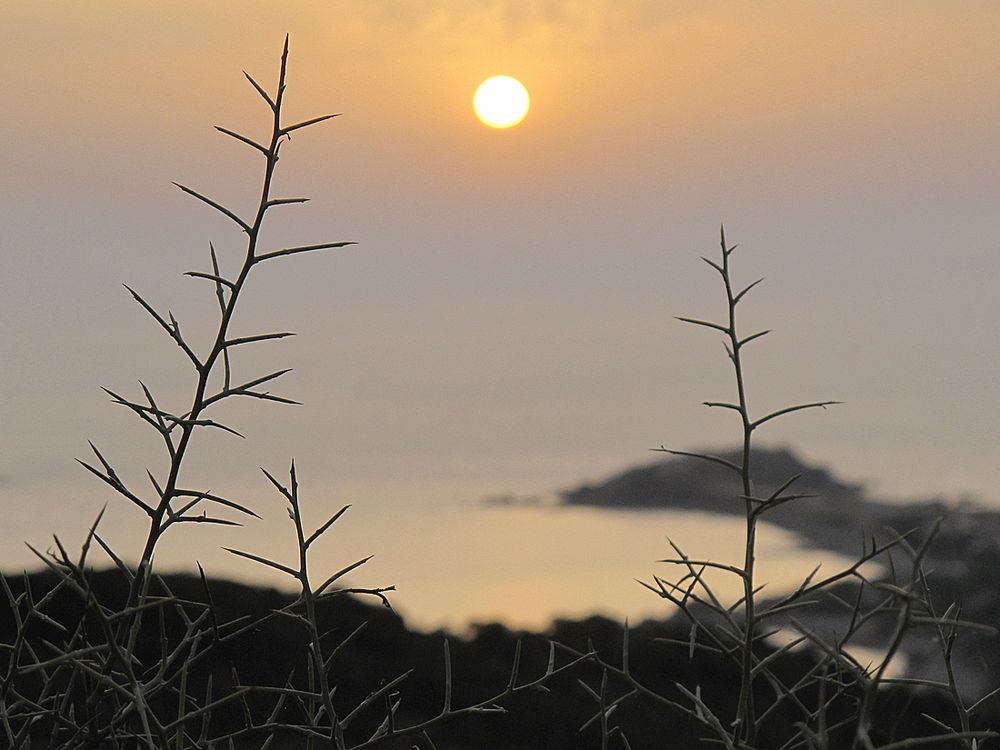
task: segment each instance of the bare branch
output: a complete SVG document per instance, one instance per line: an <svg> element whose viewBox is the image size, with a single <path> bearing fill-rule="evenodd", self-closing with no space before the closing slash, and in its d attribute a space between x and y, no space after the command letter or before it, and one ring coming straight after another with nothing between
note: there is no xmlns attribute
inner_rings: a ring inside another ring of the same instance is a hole
<svg viewBox="0 0 1000 750"><path fill-rule="evenodd" d="M225 398L234 395L257 395L259 398L261 394L249 393L249 389L278 378L291 371L291 368L286 368L233 387L227 387L218 393L205 399L203 403L205 407Z"/></svg>
<svg viewBox="0 0 1000 750"><path fill-rule="evenodd" d="M238 437L245 438L243 434L238 431L223 424L210 419L200 419L178 418L178 424L185 427L205 427L219 429Z"/></svg>
<svg viewBox="0 0 1000 750"><path fill-rule="evenodd" d="M187 271L185 275L196 278L201 278L211 280L217 284L221 284L231 289L235 288L235 284L227 279L219 276L218 275L195 271Z"/></svg>
<svg viewBox="0 0 1000 750"><path fill-rule="evenodd" d="M211 502L237 511L255 518L260 519L260 516L250 509L239 503L211 493L185 489L175 489L173 493L173 497L186 497L195 498L191 504L185 506L180 512L186 512L197 503L202 501Z"/></svg>
<svg viewBox="0 0 1000 750"><path fill-rule="evenodd" d="M343 507L337 512L327 521L323 525L318 528L305 540L304 545L307 548L332 526L351 506L348 504Z"/></svg>
<svg viewBox="0 0 1000 750"><path fill-rule="evenodd" d="M126 284L123 285L133 297L146 311L171 337L181 348L200 372L204 366L194 353L177 330L173 327L147 302L134 290Z"/></svg>
<svg viewBox="0 0 1000 750"><path fill-rule="evenodd" d="M205 516L207 515L174 515L168 519L163 528L165 528L174 523L187 523L187 522L212 524L230 526L242 526L241 523L231 520Z"/></svg>
<svg viewBox="0 0 1000 750"><path fill-rule="evenodd" d="M732 573L742 578L746 578L746 572L738 567L706 560L695 560L684 557L675 559L671 558L659 560L656 562L688 566L698 566L716 569Z"/></svg>
<svg viewBox="0 0 1000 750"><path fill-rule="evenodd" d="M722 266L708 258L701 255L702 260L713 268L721 275L725 278L727 274L726 273Z"/></svg>
<svg viewBox="0 0 1000 750"><path fill-rule="evenodd" d="M414 670L410 669L382 686L377 690L371 693L354 708L351 712L344 716L341 722L341 726L346 729L357 716L375 701L392 691L410 676Z"/></svg>
<svg viewBox="0 0 1000 750"><path fill-rule="evenodd" d="M309 201L311 199L304 197L293 197L289 198L270 199L266 204L268 208L276 206L296 204L301 204Z"/></svg>
<svg viewBox="0 0 1000 750"><path fill-rule="evenodd" d="M262 471L268 479L288 501L294 505L296 501L293 496L286 487L285 487L270 473L265 468L260 467Z"/></svg>
<svg viewBox="0 0 1000 750"><path fill-rule="evenodd" d="M225 340L222 345L224 348L228 348L250 343L263 341L281 339L297 335L292 332L279 332L277 333L271 333L254 335Z"/></svg>
<svg viewBox="0 0 1000 750"><path fill-rule="evenodd" d="M276 110L276 105L268 93L244 70L244 74L247 79L252 85L261 97L262 97L272 110Z"/></svg>
<svg viewBox="0 0 1000 750"><path fill-rule="evenodd" d="M227 547L222 548L235 555L257 562L261 564L275 569L285 573L297 579L301 578L300 572L284 565L260 556Z"/></svg>
<svg viewBox="0 0 1000 750"><path fill-rule="evenodd" d="M255 257L253 262L259 262L279 257L326 249L337 249L358 244L353 241L344 241L342 242L324 243L283 249L262 254Z"/></svg>
<svg viewBox="0 0 1000 750"><path fill-rule="evenodd" d="M139 383L146 397L148 403L157 422L158 428L163 436L169 456L173 460L175 453L175 447L171 438L170 431L163 417L149 388L140 379Z"/></svg>
<svg viewBox="0 0 1000 750"><path fill-rule="evenodd" d="M215 126L218 131L248 145L257 150L266 156L270 155L268 149L264 146L241 134L221 126Z"/></svg>
<svg viewBox="0 0 1000 750"><path fill-rule="evenodd" d="M723 408L732 410L742 414L742 409L739 405L726 402L707 401L703 402L703 405L708 407Z"/></svg>
<svg viewBox="0 0 1000 750"><path fill-rule="evenodd" d="M216 294L219 306L222 321L227 321L227 304L225 296L224 285L221 283L216 283ZM229 351L223 348L222 353L224 369L223 378L223 388L229 388L231 381L231 364ZM221 278L221 272L217 256L214 248L214 244L210 242L210 254L214 275ZM235 287L231 289L230 300L238 292Z"/></svg>
<svg viewBox="0 0 1000 750"><path fill-rule="evenodd" d="M841 404L844 402L836 401L823 401L797 405L784 408L771 413L751 423L751 428L754 429L767 422L778 417L791 413L807 409L820 408L824 409L828 406Z"/></svg>
<svg viewBox="0 0 1000 750"><path fill-rule="evenodd" d="M332 575L321 585L315 589L315 594L320 597L328 587L344 576L372 559L373 555L369 555L345 567Z"/></svg>
<svg viewBox="0 0 1000 750"><path fill-rule="evenodd" d="M302 405L302 402L289 398L275 395L268 392L246 391L241 391L230 394L236 396L242 396L251 397L263 400L289 405Z"/></svg>
<svg viewBox="0 0 1000 750"><path fill-rule="evenodd" d="M250 234L252 230L251 226L232 211L213 200L182 184L174 182L173 184L185 192L215 209L239 225L246 233Z"/></svg>
<svg viewBox="0 0 1000 750"><path fill-rule="evenodd" d="M148 407L144 405L132 402L107 388L101 386L101 389L111 397L114 403L125 406L138 416L145 422L153 427L167 440L168 447L172 447L172 443L169 439L171 428L167 426L163 418L163 413L153 407Z"/></svg>
<svg viewBox="0 0 1000 750"><path fill-rule="evenodd" d="M284 127L279 130L282 135L287 135L293 131L326 121L340 116L340 113L336 113L312 118L293 125Z"/></svg>
<svg viewBox="0 0 1000 750"><path fill-rule="evenodd" d="M747 286L736 295L733 299L733 305L738 304L743 297L752 289L756 286L764 281L764 277L761 277Z"/></svg>
<svg viewBox="0 0 1000 750"><path fill-rule="evenodd" d="M719 464L728 468L739 474L742 473L742 468L727 460L717 456L705 454L667 449L662 446L659 448L650 449L656 452L664 452L672 455L692 457Z"/></svg>
<svg viewBox="0 0 1000 750"><path fill-rule="evenodd" d="M80 459L75 460L126 498L139 507L152 517L154 512L151 507L127 488L117 475L114 469L92 442L88 441L92 450L104 468L104 473Z"/></svg>
<svg viewBox="0 0 1000 750"><path fill-rule="evenodd" d="M728 335L730 333L730 329L725 326L711 322L690 318L677 316L676 319L680 321L717 330Z"/></svg>
<svg viewBox="0 0 1000 750"><path fill-rule="evenodd" d="M770 330L764 330L746 337L736 342L736 347L737 349L741 348L745 345L752 341L762 337L770 333Z"/></svg>

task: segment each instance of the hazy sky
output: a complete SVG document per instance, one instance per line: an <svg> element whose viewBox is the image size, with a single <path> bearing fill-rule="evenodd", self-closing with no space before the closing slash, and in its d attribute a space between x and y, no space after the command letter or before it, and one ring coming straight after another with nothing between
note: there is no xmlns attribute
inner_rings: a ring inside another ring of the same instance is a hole
<svg viewBox="0 0 1000 750"><path fill-rule="evenodd" d="M244 333L291 328L301 333L240 361L247 374L294 366L282 392L306 402L295 409L248 402L227 413L249 440L204 439L192 472L213 489L253 487L262 505L272 501L254 473L260 463L279 470L294 455L326 506L354 500L372 522L498 492L547 493L649 459L648 447L730 444L736 434L731 415L709 413L699 402L732 394L722 342L674 321L674 315L720 316L721 289L698 255L716 253L719 222L741 247L734 259L739 278L768 280L746 300L746 326L775 329L748 357L751 405L761 411L803 399L835 398L847 405L781 423L763 435L892 495L973 492L1000 504L999 413L1000 171L1000 6L993 2L684 2L630 1L102 2L78 3L7 0L0 7L2 104L0 167L0 357L0 499L5 507L7 560L27 561L18 541L58 530L75 536L108 497L73 462L94 438L138 482L144 463L159 466L154 441L103 397L99 384L134 395L140 376L179 410L191 388L178 351L140 312L119 284L127 281L196 332L212 321L211 288L180 273L206 267L210 239L232 266L240 258L240 234L169 184L183 181L236 207L250 207L258 187L260 160L211 126L263 133L268 115L240 71L273 83L282 37L291 33L288 103L291 118L340 111L342 118L295 136L283 154L277 190L315 199L276 216L265 237L273 245L349 238L359 247L263 270L250 286L237 328ZM493 73L517 76L533 96L529 117L510 131L488 130L471 113L475 85ZM135 531L137 519L121 508L111 522Z"/></svg>

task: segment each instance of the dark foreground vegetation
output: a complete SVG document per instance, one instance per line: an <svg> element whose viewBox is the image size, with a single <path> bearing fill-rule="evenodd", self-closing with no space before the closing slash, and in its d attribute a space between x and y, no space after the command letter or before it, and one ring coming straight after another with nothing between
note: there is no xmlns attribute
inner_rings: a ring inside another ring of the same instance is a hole
<svg viewBox="0 0 1000 750"><path fill-rule="evenodd" d="M368 737L377 730L386 700L399 701L399 724L415 723L440 712L444 699L443 643L448 639L453 673L452 700L454 707L473 705L502 691L509 682L513 657L520 644L523 681L546 672L550 641L560 644L558 658L563 661L567 653L593 650L619 666L624 634L622 624L596 617L577 622L559 621L546 633L517 633L498 625L477 625L467 637L411 632L397 615L385 607L345 596L331 599L318 609L319 623L334 644L356 634L335 657L336 703L344 708L361 704L368 696L409 671L409 677L360 717L351 732ZM255 686L244 698L214 710L205 737L218 737L240 732L250 722L263 725L273 716L273 689L304 680L308 639L298 622L278 614L295 598L277 591L188 576L167 576L153 585L156 593L183 602L194 619L212 599L218 629L205 636L205 657L190 668L186 690L198 698L229 696L243 686ZM433 741L439 749L470 750L477 748L558 750L601 746L599 721L593 721L595 701L583 684L600 685L602 669L588 661L536 689L505 701L506 712L477 713L436 727ZM628 656L632 673L666 699L684 703L685 695L676 683L706 699L720 716L732 711L738 696L738 675L725 659L690 648L690 626L677 619L667 622L647 622L630 628ZM711 734L696 718L664 708L663 700L640 696L611 713L611 725L621 727L632 748L692 748ZM873 737L881 745L900 739L939 734L932 717L951 722L954 709L931 691L896 685L880 694ZM50 645L77 628L100 629L77 596L65 588L44 607L52 622L40 623L26 645L45 659L59 652ZM134 652L137 660L153 670L187 635L184 619L168 613L145 621ZM794 724L801 708L789 705L765 719L757 747L780 748L798 732ZM108 611L121 611L129 588L118 570L89 573L90 589ZM819 664L818 653L809 650L781 656L771 667L786 684L795 684ZM55 575L43 573L5 579L15 597L29 589L37 602L57 583ZM844 694L828 709L831 727L855 714L861 692ZM18 633L9 606L0 607L0 643L12 643ZM621 681L610 678L605 697L609 705L629 690ZM38 747L48 747L53 727L41 721L33 733ZM850 747L852 727L847 723L834 735L832 747ZM301 736L280 732L271 747L302 746ZM276 718L293 724L300 707L290 701ZM410 749L417 742L410 738L384 741L379 747ZM995 727L1000 716L983 712L976 728ZM236 747L261 747L261 738L244 737ZM811 710L817 709L820 694L800 696ZM768 688L760 686L761 703L774 699ZM75 715L82 721L88 709L82 699ZM39 679L27 695L43 690ZM202 732L201 722L196 722L194 736ZM5 675L10 664L0 656Z"/></svg>

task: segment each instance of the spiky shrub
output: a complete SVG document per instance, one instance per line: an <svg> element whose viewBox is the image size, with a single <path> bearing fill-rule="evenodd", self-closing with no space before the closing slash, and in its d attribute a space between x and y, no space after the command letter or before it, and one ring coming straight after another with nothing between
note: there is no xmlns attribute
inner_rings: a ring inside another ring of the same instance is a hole
<svg viewBox="0 0 1000 750"><path fill-rule="evenodd" d="M961 621L956 604L938 614L922 564L941 519L929 529L899 533L890 529L884 542L872 537L855 563L821 580L816 567L793 592L776 599L764 600L756 571L758 523L781 505L813 497L793 490L799 476L791 476L770 492L760 494L754 485L753 442L758 430L775 420L802 411L826 408L840 402L820 401L792 405L755 418L750 410L743 358L744 348L770 332L765 330L744 335L738 327L738 307L763 278L740 289L732 275L733 246L728 246L722 229L719 259L702 258L720 277L724 291L724 323L680 316L679 321L723 335L734 376L736 397L733 401L705 401L706 406L735 413L740 426L740 459L661 448L655 450L723 466L734 479L733 501L743 505L745 525L742 566L694 558L671 541L674 555L663 562L681 570L679 577L655 577L646 587L675 606L690 623L690 639L672 644L713 669L728 670L739 694L705 695L698 686L676 683L674 692L654 691L630 666L628 626L624 631L620 659L594 658L602 670L599 684L581 683L597 707L591 724L599 728L602 750L615 741L628 748L627 727L610 720L612 713L628 703L644 701L703 726L703 742L733 750L761 748L837 748L893 750L919 746L977 748L996 732L973 729L973 713L982 703L966 705L957 686L952 654L958 629L977 625ZM946 679L942 681L892 677L888 666L907 638L919 629L937 641ZM942 693L951 706L948 719L927 716L923 727L899 727L893 687L902 684L909 690L924 689ZM820 596L830 597L846 610L843 633L832 640L807 627L795 617L797 610L815 605ZM887 648L874 664L863 664L849 653L859 633L873 623L889 623ZM709 570L738 578L744 594L734 602L725 602L706 575ZM811 646L814 657L806 669L788 671L784 665L798 646ZM781 630L794 635L780 648L767 640ZM882 563L886 576L872 580L878 563Z"/></svg>
<svg viewBox="0 0 1000 750"><path fill-rule="evenodd" d="M234 337L230 329L250 276L263 267L303 254L347 247L354 242L338 241L265 250L259 237L271 210L305 202L306 198L273 196L272 183L282 147L293 132L331 120L335 115L325 115L290 124L283 119L289 42L286 36L275 92L271 93L247 73L246 78L272 114L270 133L259 141L223 126L216 129L259 153L265 164L259 199L250 219L184 184L177 187L232 222L246 237L245 251L237 268L227 272L210 243L210 269L186 274L213 286L220 316L207 353L198 353L172 313L162 314L136 290L126 287L137 303L175 344L193 369L194 387L187 407L177 411L163 406L143 383L140 401L108 391L113 401L132 412L162 440L167 469L159 476L147 471L151 491L129 487L109 459L92 443L95 459L81 464L147 517L148 529L133 568L108 544L98 531L100 516L90 529L79 555L71 556L58 537L50 553L35 551L55 582L43 592L33 590L27 575L19 588L0 575L13 625L13 638L0 646L0 746L20 749L39 744L55 748L204 748L246 746L266 748L278 738L285 746L347 750L394 744L411 735L433 748L428 732L441 721L474 714L501 712L503 700L538 688L580 661L578 657L558 667L552 644L547 668L539 676L523 679L518 648L507 686L487 699L460 706L453 704L451 660L447 640L444 644L445 681L443 707L431 715L401 720L399 690L408 673L382 683L357 703L346 705L336 692L334 658L356 633L333 645L321 628L318 608L324 601L342 594L370 594L385 603L392 587L344 588L340 580L367 562L359 559L314 585L308 552L345 512L346 506L310 532L303 517L294 461L287 486L266 470L262 471L284 500L296 540L297 560L287 564L251 552L229 549L234 554L289 576L300 592L293 601L262 617L289 620L299 629L297 641L281 644L285 648L301 647L298 672L279 685L245 685L238 674L218 676L203 669L216 652L237 646L263 623L262 619L220 622L203 572L204 595L197 601L176 595L153 569L154 554L165 533L193 523L231 526L258 515L243 503L183 484L182 475L196 434L207 429L240 434L211 415L216 404L243 397L286 404L295 402L264 389L289 371L284 368L243 380L234 375L230 354L237 348L290 336L286 331ZM95 543L108 556L127 586L123 597L96 588L90 556ZM80 617L69 627L46 614L53 602L68 595Z"/></svg>

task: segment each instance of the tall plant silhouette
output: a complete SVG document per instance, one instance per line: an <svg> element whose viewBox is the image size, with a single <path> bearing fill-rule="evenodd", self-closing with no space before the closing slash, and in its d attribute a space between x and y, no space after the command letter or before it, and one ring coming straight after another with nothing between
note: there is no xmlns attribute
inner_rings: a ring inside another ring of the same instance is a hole
<svg viewBox="0 0 1000 750"><path fill-rule="evenodd" d="M673 644L695 661L696 654L719 660L710 667L731 669L739 685L737 701L731 705L728 696L710 696L677 682L675 694L654 691L633 673L629 661L629 630L625 628L620 661L596 657L604 672L599 688L583 685L598 707L591 722L601 728L602 749L616 736L627 749L627 728L608 721L612 712L627 701L646 700L690 718L704 726L706 742L734 750L769 747L848 748L855 750L889 750L946 743L971 749L995 732L971 729L972 708L962 703L951 658L958 629L977 625L961 621L957 605L937 614L922 563L938 527L900 534L890 530L883 542L872 537L854 563L828 577L818 578L819 565L791 593L768 601L759 596L762 586L756 574L758 525L765 515L786 504L813 496L793 490L801 475L790 476L771 491L761 492L754 484L753 443L758 430L776 420L806 410L822 409L840 402L825 400L792 405L755 417L751 409L743 358L744 349L770 332L765 330L744 334L738 326L738 306L763 278L741 288L734 282L731 261L736 247L728 245L722 228L719 259L702 258L721 278L725 299L725 320L721 322L679 316L679 321L722 334L733 371L736 399L704 401L705 406L733 412L739 420L741 444L739 459L659 447L656 451L722 466L734 479L733 501L744 506L743 565L693 558L671 541L675 556L661 561L681 570L679 579L656 576L644 586L674 605L690 622L690 639ZM953 703L957 721L955 726L930 718L924 732L904 738L894 738L895 723L876 720L884 688L899 683L944 691ZM947 681L892 677L889 666L905 639L917 628L930 629L940 645ZM799 609L815 605L819 595L829 596L847 610L844 632L831 641L803 625L794 616ZM886 650L874 664L864 665L849 653L854 640L868 625L891 622ZM816 657L813 667L790 682L777 669L785 656L804 644L814 647ZM711 570L739 578L743 593L735 602L725 602L705 574ZM885 562L886 578L870 580L872 561ZM783 630L794 634L784 645L776 646L767 640ZM854 583L854 593L845 600L843 584Z"/></svg>
<svg viewBox="0 0 1000 750"><path fill-rule="evenodd" d="M210 242L208 270L187 271L187 276L212 285L220 314L207 351L199 352L172 312L163 313L131 286L127 291L190 363L194 383L190 401L180 409L168 408L140 381L140 400L107 390L113 401L134 413L162 442L167 469L159 475L147 470L148 490L135 488L95 444L90 444L96 459L80 463L143 514L149 525L134 568L99 534L100 515L88 533L79 556L72 557L58 538L48 554L32 548L58 581L48 592L34 592L27 576L18 592L0 575L14 623L14 639L0 648L0 726L6 747L26 749L46 734L50 748L213 748L253 742L266 749L278 738L305 746L351 750L378 746L414 735L433 747L428 732L440 722L463 716L504 711L500 704L510 696L534 690L580 661L582 657L557 666L554 646L545 672L527 680L520 673L520 652L515 653L509 684L495 695L468 705L453 705L450 651L444 642L446 688L441 711L406 722L397 715L402 702L398 690L408 671L374 689L359 703L345 706L336 693L335 659L354 634L332 647L318 617L319 602L343 594L372 594L388 606L386 595L393 587L345 588L341 580L364 564L368 557L349 564L317 585L312 582L308 553L347 511L345 506L312 531L306 531L294 462L287 488L265 469L264 474L285 499L298 553L298 563L286 564L255 553L229 549L235 554L290 576L300 589L298 597L266 617L281 617L301 627L304 674L289 674L285 685L247 685L234 673L225 685L198 671L216 650L234 647L263 623L259 620L219 622L205 574L201 601L178 597L153 569L154 554L167 531L189 524L237 525L258 515L244 503L185 483L183 476L197 434L212 429L239 436L240 432L214 417L214 406L241 397L292 405L295 401L266 389L290 370L283 368L245 378L234 373L232 352L244 347L293 335L286 331L237 336L231 330L249 278L261 268L302 254L347 247L355 242L335 241L275 248L263 247L261 231L272 210L306 202L306 197L275 197L272 185L282 148L292 133L338 117L331 113L288 124L284 117L288 48L286 36L274 93L244 74L271 114L271 130L261 141L223 126L216 130L257 152L264 163L259 199L247 215L181 183L178 188L232 223L245 237L245 249L236 268L227 270ZM109 557L128 585L122 601L110 601L92 585L91 552L96 543ZM70 629L46 613L55 600L70 594L78 604L80 618ZM244 718L240 727L216 719L231 703Z"/></svg>
<svg viewBox="0 0 1000 750"><path fill-rule="evenodd" d="M742 337L737 326L737 307L747 294L764 279L758 279L737 292L731 276L730 259L736 246L727 246L724 227L721 231L721 264L703 256L704 261L720 274L725 290L728 322L722 324L688 317L677 318L683 322L721 332L726 338L726 351L733 367L738 400L734 402L724 401L705 401L706 406L734 411L738 414L742 430L742 460L738 465L719 457L662 448L658 449L675 455L687 455L723 465L738 475L743 490L740 499L744 502L746 527L744 563L738 574L743 584L743 633L740 663L740 680L739 711L735 722L738 728L738 739L751 742L756 729L756 712L752 684L754 673L753 653L756 616L754 601L757 527L761 515L783 504L806 496L787 492L799 477L792 477L767 497L755 497L752 475L752 439L755 431L772 420L802 410L826 407L840 402L822 401L789 406L755 419L750 412L742 356L745 346L771 332L763 330Z"/></svg>

